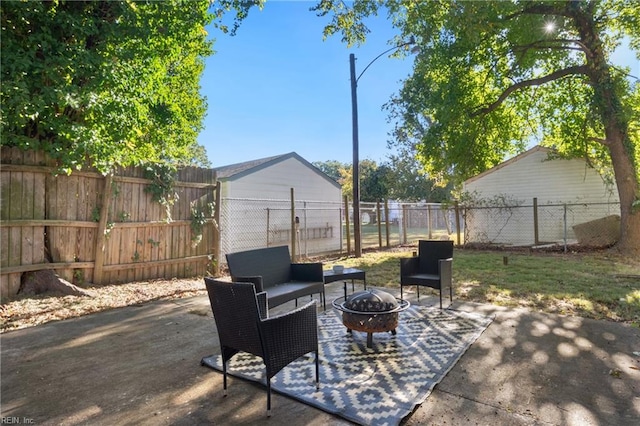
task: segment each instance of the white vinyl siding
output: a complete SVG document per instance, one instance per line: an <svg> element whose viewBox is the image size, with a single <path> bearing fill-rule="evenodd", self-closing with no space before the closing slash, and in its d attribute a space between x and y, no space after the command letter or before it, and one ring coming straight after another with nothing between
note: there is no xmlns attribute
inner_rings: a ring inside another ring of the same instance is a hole
<svg viewBox="0 0 640 426"><path fill-rule="evenodd" d="M514 161L490 170L484 174L466 181L464 185L465 191L471 192L476 191L481 198L491 198L496 195L509 194L514 198L530 204L534 198L538 198L538 204L579 202L586 203L618 202L618 198L616 189L606 186L602 178L594 169L587 166L586 162L578 159L567 160L563 159L548 160L548 150L534 148L531 152Z"/></svg>
<svg viewBox="0 0 640 426"><path fill-rule="evenodd" d="M487 200L503 195L507 201L513 201L522 207L509 209L473 209L472 213L467 215L467 241L474 243L487 243L515 245L530 245L534 240L534 224L533 203L535 197L538 206L539 242L556 242L564 239L565 235L569 240L574 238L572 225L585 222L612 214L619 214L619 208L614 204L595 205L599 203L619 203L618 194L614 187L607 185L599 174L581 159L549 159L549 149L538 146L524 153L466 181L463 186L464 192L475 193L476 197ZM564 223L565 213L567 225L566 230Z"/></svg>
<svg viewBox="0 0 640 426"><path fill-rule="evenodd" d="M278 245L291 245L291 188L294 188L295 213L300 219L300 224L297 241L297 252L301 255L311 255L341 250L341 210L342 192L340 186L297 155L284 155L283 158L250 169L222 181L222 194L223 202L221 222L222 252L226 253Z"/></svg>
<svg viewBox="0 0 640 426"><path fill-rule="evenodd" d="M224 183L227 187L226 197L235 198L285 199L290 199L290 188L294 188L295 199L304 200L341 202L341 189L327 181L325 177L293 157L285 160L236 179Z"/></svg>

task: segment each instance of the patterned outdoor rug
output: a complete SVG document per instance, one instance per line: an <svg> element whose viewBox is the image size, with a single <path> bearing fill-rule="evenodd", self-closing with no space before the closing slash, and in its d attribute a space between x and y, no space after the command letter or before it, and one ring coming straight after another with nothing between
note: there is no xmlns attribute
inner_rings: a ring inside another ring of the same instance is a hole
<svg viewBox="0 0 640 426"><path fill-rule="evenodd" d="M401 312L396 336L388 333L373 333L373 349L366 348L366 333L360 332L347 333L338 311L329 311L319 315L320 389L316 391L313 355L309 354L290 364L272 379L272 389L307 404L357 423L369 425L396 425L428 397L435 385L441 381L469 347L491 323L492 319L481 315L452 310L443 310L412 305L408 310ZM228 370L231 375L266 384L264 376L264 365L258 357L240 352L229 361ZM221 355L213 355L202 360L204 364L222 372Z"/></svg>

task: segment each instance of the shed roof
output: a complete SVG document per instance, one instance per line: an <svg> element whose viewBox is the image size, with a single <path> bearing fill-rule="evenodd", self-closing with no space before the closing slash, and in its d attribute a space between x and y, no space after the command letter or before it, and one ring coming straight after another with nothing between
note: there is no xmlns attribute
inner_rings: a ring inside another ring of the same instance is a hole
<svg viewBox="0 0 640 426"><path fill-rule="evenodd" d="M550 153L553 152L553 149L537 145L532 148L505 161L483 172L464 181L465 185L466 184L473 182L485 176L503 168L512 164L518 161L535 153L540 152Z"/></svg>
<svg viewBox="0 0 640 426"><path fill-rule="evenodd" d="M316 173L338 188L342 188L340 184L309 162L295 152L258 159L248 161L215 168L218 180L223 181L233 181L291 158L296 159L309 168L312 172Z"/></svg>

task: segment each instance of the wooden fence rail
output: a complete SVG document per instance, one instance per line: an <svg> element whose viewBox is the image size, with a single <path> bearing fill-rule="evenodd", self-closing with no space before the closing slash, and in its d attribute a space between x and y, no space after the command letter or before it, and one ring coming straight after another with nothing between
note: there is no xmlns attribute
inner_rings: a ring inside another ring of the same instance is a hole
<svg viewBox="0 0 640 426"><path fill-rule="evenodd" d="M212 265L212 254L219 252L219 237L210 207L215 204L217 182L214 170L191 167L182 168L178 172L174 187L177 196L174 203L168 209L153 200L146 189L151 182L144 178L142 168L119 169L112 177L90 171L74 172L70 175L56 175L56 164L40 152L24 151L3 146L1 152L0 180L1 184L0 215L0 296L5 297L18 293L23 273L51 268L64 279L76 283L92 282L98 284L120 283L161 278L203 276ZM207 218L201 228L195 221L191 211L204 212Z"/></svg>

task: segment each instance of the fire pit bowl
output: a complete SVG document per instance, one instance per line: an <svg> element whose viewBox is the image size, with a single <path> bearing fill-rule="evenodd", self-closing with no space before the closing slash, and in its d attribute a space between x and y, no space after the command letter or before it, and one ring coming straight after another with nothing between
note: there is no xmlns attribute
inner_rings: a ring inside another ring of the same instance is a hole
<svg viewBox="0 0 640 426"><path fill-rule="evenodd" d="M384 332L391 331L395 336L398 323L398 313L406 309L410 306L409 302L401 299L398 299L386 292L378 289L370 289L354 293L345 300L339 298L333 301L332 305L342 312L342 320L348 332L355 330L367 333L367 347L372 348L372 333L377 332Z"/></svg>

